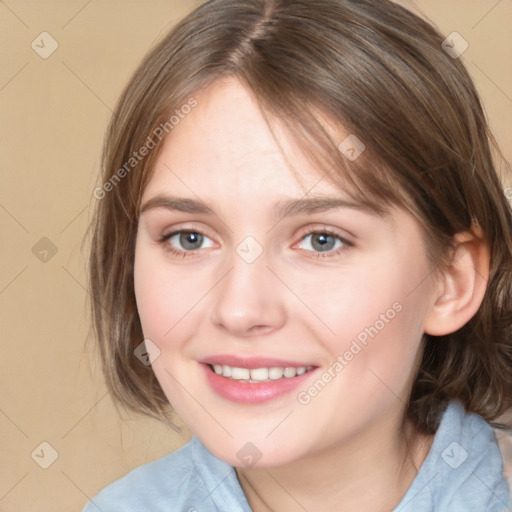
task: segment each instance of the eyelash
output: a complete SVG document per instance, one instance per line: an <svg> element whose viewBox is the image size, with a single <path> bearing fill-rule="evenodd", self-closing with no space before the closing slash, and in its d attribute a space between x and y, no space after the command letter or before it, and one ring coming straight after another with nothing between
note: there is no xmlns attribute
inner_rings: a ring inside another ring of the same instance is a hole
<svg viewBox="0 0 512 512"><path fill-rule="evenodd" d="M302 234L300 241L313 234L322 234L331 236L343 243L344 246L324 252L307 251L305 252L313 253L317 259L322 258L330 258L336 256L345 251L349 248L355 245L349 241L330 229L325 228L323 229L312 229ZM157 242L163 246L164 250L175 256L184 258L189 257L195 257L200 250L178 250L167 243L169 239L178 234L187 233L199 234L209 238L205 232L199 229L182 229L163 235Z"/></svg>

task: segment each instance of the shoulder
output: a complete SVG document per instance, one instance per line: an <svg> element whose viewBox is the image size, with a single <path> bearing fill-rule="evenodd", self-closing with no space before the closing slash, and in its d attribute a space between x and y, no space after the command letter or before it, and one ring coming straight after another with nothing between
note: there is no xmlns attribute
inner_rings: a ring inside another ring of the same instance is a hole
<svg viewBox="0 0 512 512"><path fill-rule="evenodd" d="M222 481L234 471L232 467L213 457L203 446L195 436L190 442L175 452L150 463L141 466L106 487L90 500L82 512L125 512L147 510L154 512L173 511L193 512L199 510L203 511L216 510L209 504L208 479L217 479Z"/></svg>
<svg viewBox="0 0 512 512"><path fill-rule="evenodd" d="M429 453L412 484L397 510L404 512L419 512L435 510L449 510L453 512L506 512L511 503L511 496L507 478L505 460L503 456L504 449L500 450L495 429L480 416L474 413L466 412L462 404L452 401L444 412Z"/></svg>
<svg viewBox="0 0 512 512"><path fill-rule="evenodd" d="M497 431L479 415L471 412L466 412L463 406L457 402L452 402L446 411L443 421L436 452L439 461L438 468L442 483L439 504L449 504L451 510L484 510L490 512L505 510L510 503L510 491L506 476L506 470L497 437ZM449 489L445 488L448 483Z"/></svg>

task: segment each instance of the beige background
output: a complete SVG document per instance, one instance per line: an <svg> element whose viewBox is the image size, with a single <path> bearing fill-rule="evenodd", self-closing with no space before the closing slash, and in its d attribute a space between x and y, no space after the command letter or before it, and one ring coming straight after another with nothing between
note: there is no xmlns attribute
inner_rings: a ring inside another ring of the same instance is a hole
<svg viewBox="0 0 512 512"><path fill-rule="evenodd" d="M103 135L110 113L125 82L150 45L197 4L192 1L167 0L131 1L110 0L46 1L8 0L0 3L1 76L0 83L2 181L0 193L0 219L3 237L0 288L2 351L0 362L1 393L0 398L0 512L80 512L88 497L132 468L159 457L186 443L190 435L180 436L152 420L125 414L120 416L106 393L94 352L84 346L89 327L86 313L85 264L81 243L90 215ZM463 57L481 92L488 116L507 157L511 161L512 76L509 59L512 48L512 3L507 0L405 0L401 2L433 20L446 35L457 30L470 45ZM30 45L44 30L58 42L58 49L45 60ZM51 462L52 448L59 455L46 470L38 465ZM48 241L38 242L46 236L58 251L53 255Z"/></svg>

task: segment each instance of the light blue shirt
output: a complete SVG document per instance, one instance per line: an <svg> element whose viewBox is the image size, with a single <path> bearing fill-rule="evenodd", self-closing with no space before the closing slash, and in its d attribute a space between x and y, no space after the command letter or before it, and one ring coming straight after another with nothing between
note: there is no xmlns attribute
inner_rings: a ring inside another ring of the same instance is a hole
<svg viewBox="0 0 512 512"><path fill-rule="evenodd" d="M444 413L430 450L416 477L394 512L512 512L511 491L503 474L504 466L494 429L477 414L467 414L459 403L451 401ZM84 512L251 512L233 467L214 457L195 436L190 442L172 454L137 468L105 488L86 505Z"/></svg>

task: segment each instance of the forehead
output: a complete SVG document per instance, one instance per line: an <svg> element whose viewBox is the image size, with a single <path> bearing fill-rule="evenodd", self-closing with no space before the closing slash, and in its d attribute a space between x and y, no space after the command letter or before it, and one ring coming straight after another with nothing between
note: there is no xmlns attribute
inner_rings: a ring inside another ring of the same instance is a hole
<svg viewBox="0 0 512 512"><path fill-rule="evenodd" d="M235 78L225 78L214 83L207 88L193 95L198 105L176 125L166 138L152 171L152 175L142 197L153 195L166 186L182 190L188 187L205 190L213 194L241 187L250 188L254 193L274 191L293 196L313 193L318 194L343 195L343 191L331 184L322 171L318 169L304 153L297 142L278 120L273 125L273 135L252 92ZM344 138L343 129L339 127L339 137Z"/></svg>

